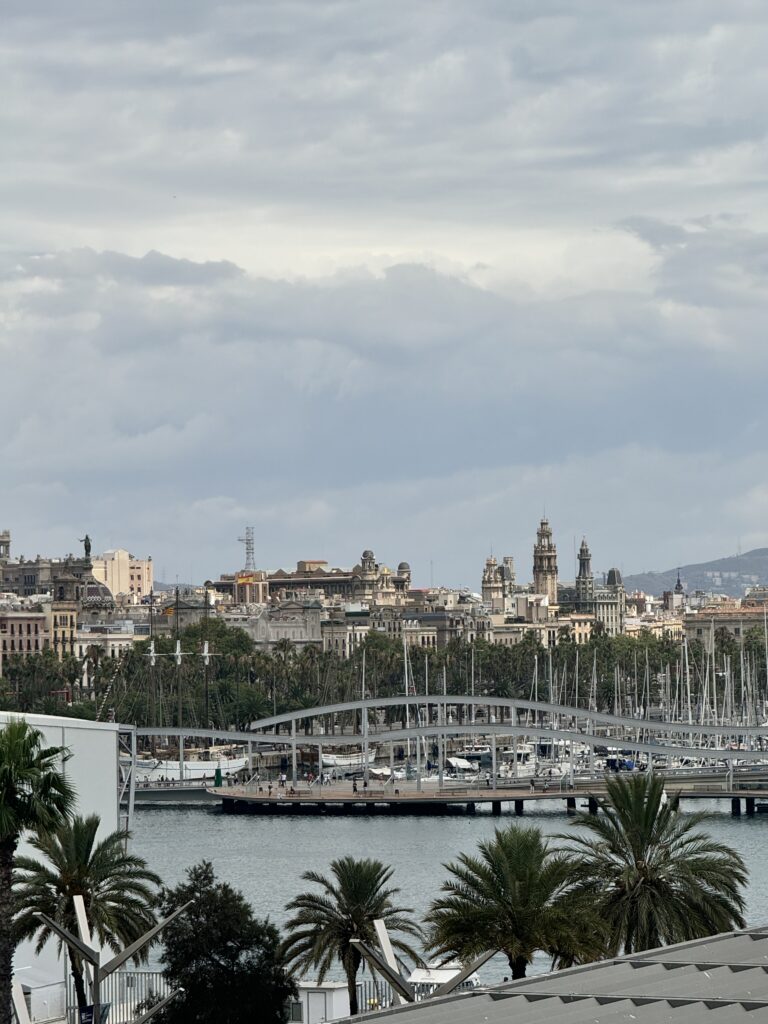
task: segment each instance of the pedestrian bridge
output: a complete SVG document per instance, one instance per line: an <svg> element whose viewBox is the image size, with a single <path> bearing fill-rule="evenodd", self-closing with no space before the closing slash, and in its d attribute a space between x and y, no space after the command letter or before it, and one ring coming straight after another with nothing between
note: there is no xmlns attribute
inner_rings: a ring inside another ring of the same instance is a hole
<svg viewBox="0 0 768 1024"><path fill-rule="evenodd" d="M419 769L427 742L437 746L437 759L441 764L447 752L460 739L470 742L481 740L490 747L492 765L495 769L500 745L515 745L522 740L551 745L573 752L607 747L653 755L695 758L731 764L768 761L768 725L746 725L733 721L707 724L622 717L590 709L535 701L479 696L435 694L375 698L300 709L252 722L249 730L241 732L191 726L136 729L136 737L165 737L177 740L181 750L192 741L244 744L252 755L266 745L281 744L291 753L292 780L296 780L299 753L310 748L322 759L323 751L358 751L364 764L373 746L382 760L393 760L396 747L409 746Z"/></svg>

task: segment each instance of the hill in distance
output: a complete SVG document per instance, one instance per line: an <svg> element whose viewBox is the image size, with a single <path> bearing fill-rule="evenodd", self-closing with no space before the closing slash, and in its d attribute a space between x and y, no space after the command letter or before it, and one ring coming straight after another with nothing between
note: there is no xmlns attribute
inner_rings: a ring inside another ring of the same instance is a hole
<svg viewBox="0 0 768 1024"><path fill-rule="evenodd" d="M748 587L761 585L768 586L768 548L759 548L744 553L702 563L680 566L680 578L686 592L690 594L697 590L720 593L735 597L742 597ZM637 590L660 596L664 591L673 590L677 580L678 568L660 572L648 572L623 577L627 593Z"/></svg>

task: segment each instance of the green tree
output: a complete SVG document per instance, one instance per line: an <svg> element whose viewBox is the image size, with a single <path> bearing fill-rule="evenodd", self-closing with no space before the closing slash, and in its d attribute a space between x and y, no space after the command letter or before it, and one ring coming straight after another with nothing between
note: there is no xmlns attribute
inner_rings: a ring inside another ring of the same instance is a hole
<svg viewBox="0 0 768 1024"><path fill-rule="evenodd" d="M496 831L493 838L479 843L479 856L460 854L457 862L445 865L451 876L441 887L442 895L431 904L426 920L430 928L430 948L440 954L454 955L467 962L490 950L498 950L506 955L514 979L523 978L535 952L542 951L551 956L554 966L563 967L600 958L605 949L604 932L587 899L572 894L572 876L567 856L549 846L538 829L513 825Z"/></svg>
<svg viewBox="0 0 768 1024"><path fill-rule="evenodd" d="M74 790L61 769L61 761L66 758L66 749L61 747L43 747L43 734L20 719L8 723L0 732L0 1024L11 1024L11 994L12 960L15 943L14 926L13 863L21 833L27 830L52 830L57 828L71 815L75 800Z"/></svg>
<svg viewBox="0 0 768 1024"><path fill-rule="evenodd" d="M708 817L705 813L681 815L677 796L665 802L663 777L640 774L626 778L616 777L607 779L607 797L597 800L602 813L596 816L581 813L573 822L581 826L582 834L567 837L573 845L571 864L577 892L594 901L609 930L609 952L614 955L622 951L628 953L703 937L745 925L743 914L745 903L742 890L748 878L742 857L726 845L715 842L697 827Z"/></svg>
<svg viewBox="0 0 768 1024"><path fill-rule="evenodd" d="M419 927L408 918L411 909L396 906L392 901L400 889L386 887L394 871L376 859L357 860L348 856L330 862L332 879L313 871L305 872L301 878L320 887L321 892L304 892L289 903L285 909L295 914L286 924L289 935L284 947L288 961L303 974L310 969L318 969L318 979L321 983L336 959L342 964L347 981L351 1015L358 1013L356 979L362 958L358 947L350 943L354 937L372 944L376 943L374 920L382 919L390 931L418 938L421 934ZM392 946L415 961L420 957L407 942L392 934Z"/></svg>
<svg viewBox="0 0 768 1024"><path fill-rule="evenodd" d="M96 838L100 820L96 814L85 818L78 816L60 826L55 832L41 833L31 839L31 846L46 859L42 862L30 856L17 857L15 861L14 890L17 909L16 928L17 941L37 936L36 952L40 952L53 933L36 915L40 911L73 933L78 934L73 899L74 895L82 895L91 931L102 946L110 946L115 952L133 942L157 922L153 909L160 878L147 869L144 859L125 851L129 833L124 830L114 831L98 843ZM70 964L80 1009L87 1005L81 960L69 950ZM146 960L146 950L137 960Z"/></svg>
<svg viewBox="0 0 768 1024"><path fill-rule="evenodd" d="M208 1024L212 1021L225 1021L229 1024L277 1024L284 1020L285 1004L297 991L286 968L278 929L267 919L258 919L242 894L227 884L216 881L212 865L206 861L187 870L187 880L173 888L162 890L161 910L164 917L192 899L194 905L168 925L163 932L163 954L164 974L171 986L185 990L155 1018L165 1024Z"/></svg>

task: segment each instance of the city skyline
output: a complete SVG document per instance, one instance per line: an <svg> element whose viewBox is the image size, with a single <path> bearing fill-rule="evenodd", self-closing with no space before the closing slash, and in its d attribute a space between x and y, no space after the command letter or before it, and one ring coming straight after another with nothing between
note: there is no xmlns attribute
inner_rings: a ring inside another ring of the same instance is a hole
<svg viewBox="0 0 768 1024"><path fill-rule="evenodd" d="M436 583L474 586L489 550L515 555L523 579L537 523L546 507L558 540L564 577L571 575L571 547L587 534L597 569L658 570L768 545L768 460L763 393L768 361L764 337L767 253L765 93L768 10L751 0L722 4L536 3L421 6L342 3L137 3L126 9L86 1L66 10L51 1L11 8L5 20L3 210L0 294L3 407L1 528L12 529L16 553L67 553L87 528L98 550L119 546L156 557L158 575L200 580L242 561L236 538L252 523L259 565L278 568L312 556L345 566L370 546L383 561L409 560L416 584Z"/></svg>
<svg viewBox="0 0 768 1024"><path fill-rule="evenodd" d="M447 578L438 578L434 562L415 553L405 560L413 571L413 586L417 589L444 587L479 592L483 569L488 558L495 558L500 565L503 558L512 556L517 581L525 585L534 582L533 564L540 523L549 522L557 551L558 570L557 577L560 581L575 581L579 567L579 548L586 541L594 553L594 548L588 531L562 539L556 525L549 521L549 517L542 517L535 525L527 551L492 545L487 549L472 579L460 580L449 573ZM94 548L93 559L101 559L103 555L123 552L125 558L129 551L132 558L148 557L154 568L154 581L160 585L189 584L200 586L207 580L215 580L219 575L248 569L244 535L228 545L222 541L221 550L234 552L231 563L225 559L202 576L169 574L163 558L150 552L138 552L129 545L118 543ZM360 562L360 555L341 546L338 559L316 551L310 558L306 553L297 552L281 562L270 562L259 557L259 550L255 539L255 569L272 573L282 570L293 571L298 563L320 561L332 568L349 569ZM18 546L16 532L0 530L0 537L10 535L11 559L33 559L38 557L54 559L81 558L82 538L74 547L65 551L51 551L44 547L32 554ZM680 564L669 566L656 565L628 570L618 561L609 564L606 559L598 559L593 568L595 579L604 581L611 569L618 569L622 575L630 577L650 573L680 572ZM373 547L376 562L394 569L400 563L400 555L381 551ZM720 553L709 559L700 559L702 563L749 554L740 550L734 552Z"/></svg>

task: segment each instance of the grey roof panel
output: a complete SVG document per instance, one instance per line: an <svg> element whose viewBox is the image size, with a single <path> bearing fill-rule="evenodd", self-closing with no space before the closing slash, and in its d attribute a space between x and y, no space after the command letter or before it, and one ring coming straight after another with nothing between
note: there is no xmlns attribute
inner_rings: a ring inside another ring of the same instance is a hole
<svg viewBox="0 0 768 1024"><path fill-rule="evenodd" d="M768 934L763 928L696 941L526 979L462 995L376 1012L359 1019L371 1022L385 1020L394 1024L585 1024L768 1024L768 969Z"/></svg>
<svg viewBox="0 0 768 1024"><path fill-rule="evenodd" d="M646 958L657 961L684 960L688 961L722 963L764 963L768 965L768 938L754 938L748 934L740 934L735 936L723 937L708 940L695 946L687 944L684 952L679 946L672 946L665 949L656 950L651 954L641 954Z"/></svg>

